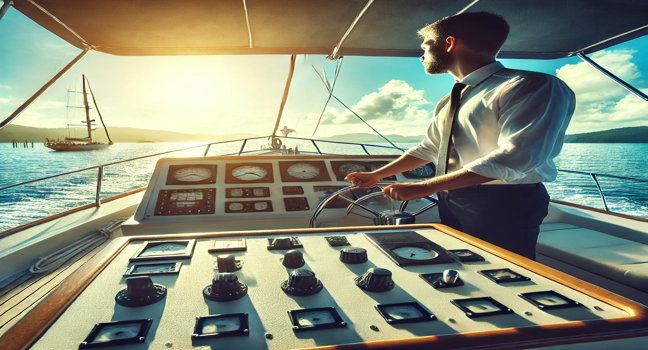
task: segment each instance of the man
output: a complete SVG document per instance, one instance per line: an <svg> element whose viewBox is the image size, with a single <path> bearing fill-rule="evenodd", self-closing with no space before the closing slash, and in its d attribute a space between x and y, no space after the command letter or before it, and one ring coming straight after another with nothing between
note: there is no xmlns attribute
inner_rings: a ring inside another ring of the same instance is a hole
<svg viewBox="0 0 648 350"><path fill-rule="evenodd" d="M439 211L442 223L480 238L535 260L535 248L540 224L547 214L549 197L541 182L555 180L557 171L553 160L561 150L565 132L574 109L575 101L573 92L558 78L545 74L504 68L495 58L509 33L509 26L503 18L489 13L477 12L460 14L442 19L419 30L424 53L421 59L427 74L449 73L457 80L451 94L441 99L434 110L434 116L423 141L394 161L375 171L351 173L347 177L351 183L364 187L372 186L382 178L418 167L429 162L435 162L437 172L434 178L422 182L393 184L383 189L388 197L400 200L410 200L437 193L439 198Z"/></svg>

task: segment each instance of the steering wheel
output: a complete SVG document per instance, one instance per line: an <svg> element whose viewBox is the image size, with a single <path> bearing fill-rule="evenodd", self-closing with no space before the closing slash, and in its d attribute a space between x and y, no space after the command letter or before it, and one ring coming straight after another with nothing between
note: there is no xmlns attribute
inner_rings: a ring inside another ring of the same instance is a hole
<svg viewBox="0 0 648 350"><path fill-rule="evenodd" d="M382 187L392 184L389 182L380 182L368 189L372 189L377 188L381 191L372 192L355 200L344 195L360 187L353 185L345 187L333 193L319 204L314 211L309 221L310 228L316 227L316 220L329 203L339 198L349 203L349 205L346 210L346 215L350 214L355 207L359 208L373 215L374 224L379 225L390 225L411 224L415 222L415 217L436 206L439 202L434 198L429 196L421 197L431 202L420 209L410 213L405 210L410 201L403 201L400 205L398 210L388 209L378 212L360 203L378 196L383 196Z"/></svg>

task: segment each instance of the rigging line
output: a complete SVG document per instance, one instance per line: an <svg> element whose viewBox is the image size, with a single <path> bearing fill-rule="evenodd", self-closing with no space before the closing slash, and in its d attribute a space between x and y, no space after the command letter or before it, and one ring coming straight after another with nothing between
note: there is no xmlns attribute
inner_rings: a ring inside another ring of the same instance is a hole
<svg viewBox="0 0 648 350"><path fill-rule="evenodd" d="M109 142L109 144L113 144L113 142L110 137L106 126L103 120L102 115L100 111L93 92L88 79L86 79L86 80L91 97L96 110L104 129Z"/></svg>
<svg viewBox="0 0 648 350"><path fill-rule="evenodd" d="M23 112L26 108L55 82L73 66L90 50L85 48L69 63L60 71L46 83L28 99L21 105L8 117L0 123L0 129L1 129L10 123L14 119Z"/></svg>
<svg viewBox="0 0 648 350"><path fill-rule="evenodd" d="M324 114L327 107L332 97L333 91L335 87L338 76L341 69L342 62L344 57L341 57L337 60L335 74L331 88L329 91L329 94L325 103L323 107L315 128L311 136L312 139L315 135L319 127ZM316 70L314 66L312 66L314 70ZM328 79L326 79L327 83L328 85Z"/></svg>
<svg viewBox="0 0 648 350"><path fill-rule="evenodd" d="M59 19L34 1L35 0L26 0L46 15L53 19L56 22L66 29L67 31L73 35L82 43L85 48L90 49L94 47L91 45L83 38L77 33Z"/></svg>
<svg viewBox="0 0 648 350"><path fill-rule="evenodd" d="M371 129L375 133L386 141L392 146L397 149L404 151L404 149L395 145L395 144L383 135L367 122L359 115L349 107L342 101L336 96L332 92L328 84L324 78L320 73L316 71L317 74L320 78L331 94L332 97L353 114Z"/></svg>
<svg viewBox="0 0 648 350"><path fill-rule="evenodd" d="M278 115L275 124L271 137L273 140L276 136L276 133L279 127L280 122L283 112L287 99L289 93L295 67L296 59L296 55L292 53L291 57L289 73L287 79Z"/></svg>
<svg viewBox="0 0 648 350"><path fill-rule="evenodd" d="M362 10L361 10L347 30L343 36L333 50L333 52L327 57L332 60L339 58L338 57L338 53L342 46L344 42L353 30L358 22L363 16L370 6L373 4L374 0L369 0Z"/></svg>
<svg viewBox="0 0 648 350"><path fill-rule="evenodd" d="M246 0L242 0L243 4L246 22L247 27L249 44L249 48L252 49L253 47L253 43L251 27L249 18L249 14L246 2Z"/></svg>
<svg viewBox="0 0 648 350"><path fill-rule="evenodd" d="M465 7L456 13L456 14L460 14L463 13L468 10L480 1L481 0L474 0L473 2L469 4Z"/></svg>

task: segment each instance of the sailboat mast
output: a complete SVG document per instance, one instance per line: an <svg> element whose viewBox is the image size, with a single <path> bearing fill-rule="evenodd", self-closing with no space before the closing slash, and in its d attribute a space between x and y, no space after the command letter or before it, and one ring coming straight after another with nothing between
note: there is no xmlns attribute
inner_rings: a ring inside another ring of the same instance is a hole
<svg viewBox="0 0 648 350"><path fill-rule="evenodd" d="M82 75L83 85L83 96L85 113L86 121L87 133L87 137L90 141L91 139L91 129L92 127L90 119L89 111L90 109L87 97L86 86L86 79L85 75Z"/></svg>

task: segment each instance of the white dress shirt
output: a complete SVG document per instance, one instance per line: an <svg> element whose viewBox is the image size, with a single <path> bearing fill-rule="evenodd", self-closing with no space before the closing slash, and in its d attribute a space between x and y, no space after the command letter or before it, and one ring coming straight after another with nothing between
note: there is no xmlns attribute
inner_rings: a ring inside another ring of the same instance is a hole
<svg viewBox="0 0 648 350"><path fill-rule="evenodd" d="M564 135L575 107L574 93L562 80L550 75L536 72L508 69L498 62L493 62L474 71L459 81L468 85L463 91L452 138L452 151L449 157L448 173L462 168L482 176L499 179L486 184L521 184L554 181L558 173L553 160L559 153L563 144ZM420 144L410 149L405 154L436 163L440 141L439 116L445 115L449 106L449 94L440 100L435 109L433 118L426 136Z"/></svg>

